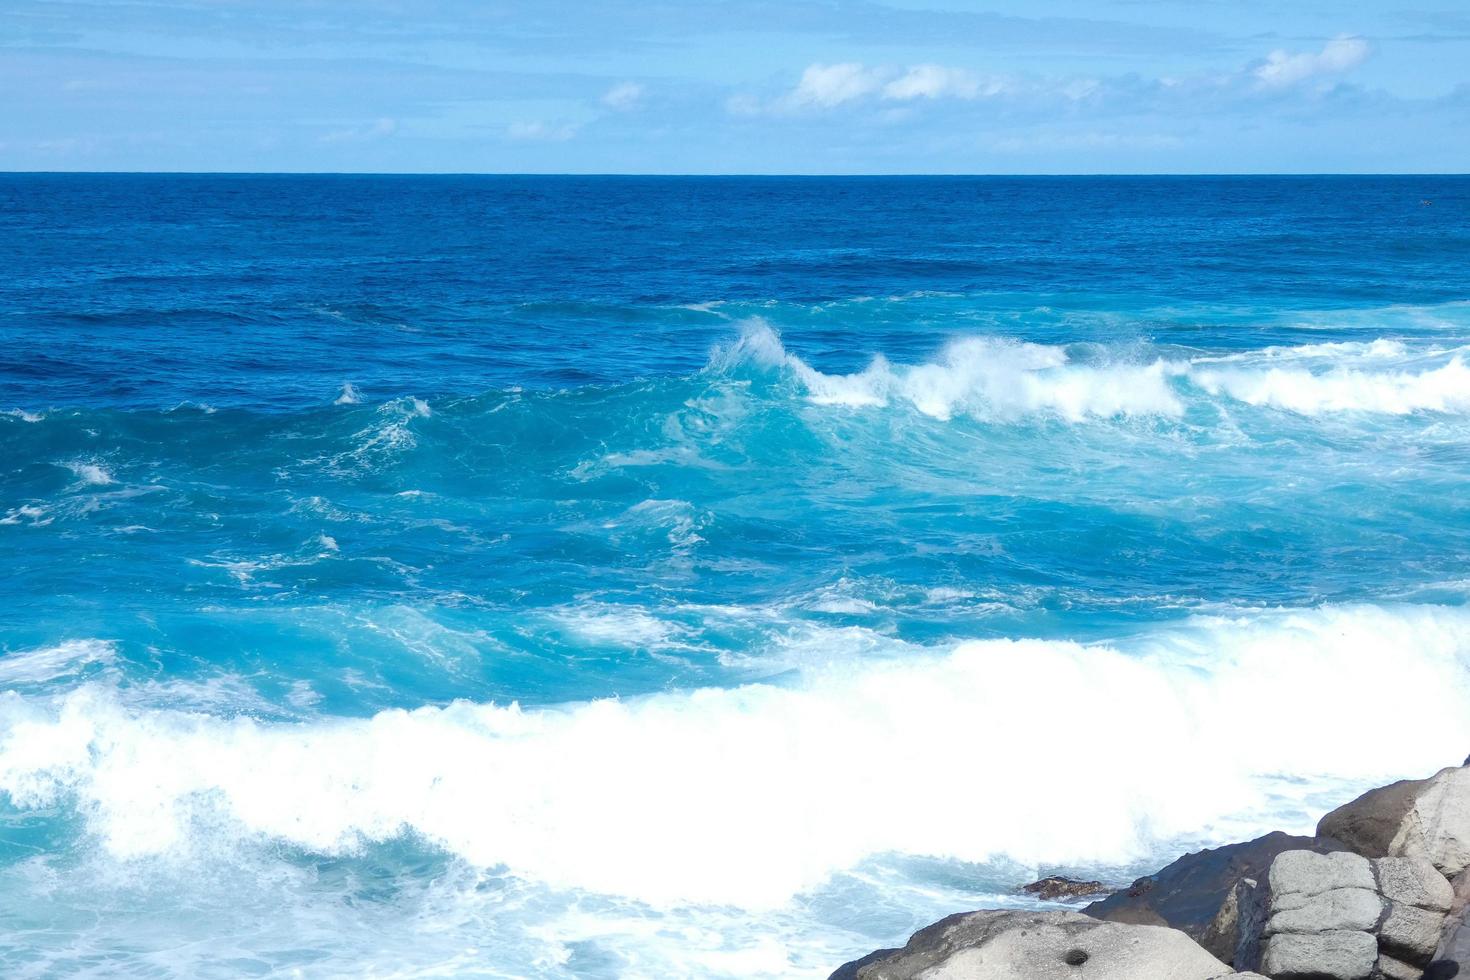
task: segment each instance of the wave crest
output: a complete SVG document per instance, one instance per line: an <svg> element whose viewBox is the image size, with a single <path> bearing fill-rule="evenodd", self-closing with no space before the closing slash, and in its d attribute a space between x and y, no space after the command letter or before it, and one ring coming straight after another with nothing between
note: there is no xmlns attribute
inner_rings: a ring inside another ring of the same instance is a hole
<svg viewBox="0 0 1470 980"><path fill-rule="evenodd" d="M1178 834L1225 837L1304 819L1288 795L1343 779L1352 784L1435 768L1445 747L1469 743L1470 612L1453 608L1357 606L1196 620L1129 643L1109 645L1036 640L971 641L945 650L914 648L891 660L851 664L837 633L828 660L788 686L760 684L532 710L465 703L306 724L272 724L126 706L99 684L78 688L47 707L12 695L0 705L0 790L24 810L73 801L111 853L123 857L167 853L244 833L330 854L411 832L481 867L503 867L528 879L655 903L698 902L773 907L870 855L901 853L979 861L1001 854L1031 862L1125 861ZM1269 776L1292 773L1285 787Z"/></svg>
<svg viewBox="0 0 1470 980"><path fill-rule="evenodd" d="M1001 419L1046 413L1070 420L1145 415L1179 416L1185 408L1169 384L1170 367L1161 359L1146 365L1118 364L1092 366L1075 363L1064 348L993 337L960 338L948 344L936 362L898 367L879 354L862 373L829 376L787 351L770 325L758 319L747 324L737 344L717 355L716 364L726 368L744 361L788 372L805 390L812 404L878 408L902 400L928 416L946 421L957 414Z"/></svg>
<svg viewBox="0 0 1470 980"><path fill-rule="evenodd" d="M904 404L941 421L964 415L987 421L1004 421L1031 416L1048 416L1072 422L1131 417L1181 418L1193 405L1220 407L1219 399L1311 416L1351 413L1403 415L1417 412L1470 414L1470 370L1459 352L1436 351L1415 355L1403 342L1386 339L1267 348L1237 354L1166 358L1134 363L1120 357L1094 362L1079 362L1068 348L990 336L965 337L951 341L934 361L901 367L879 353L861 373L827 375L786 349L776 331L764 320L747 321L737 342L715 353L710 368L729 373L748 365L781 372L799 387L810 404L866 408Z"/></svg>

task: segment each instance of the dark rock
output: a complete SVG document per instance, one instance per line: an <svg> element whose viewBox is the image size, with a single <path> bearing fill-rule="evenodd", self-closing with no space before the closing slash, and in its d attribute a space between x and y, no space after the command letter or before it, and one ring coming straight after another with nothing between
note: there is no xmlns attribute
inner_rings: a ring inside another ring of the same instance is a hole
<svg viewBox="0 0 1470 980"><path fill-rule="evenodd" d="M1335 840L1294 836L1276 832L1248 842L1199 851L1181 857L1157 873L1135 881L1131 887L1081 909L1086 914L1109 921L1138 924L1165 925L1178 929L1203 944L1212 954L1229 963L1233 959L1238 937L1227 923L1211 927L1240 879L1262 880L1277 855L1289 850L1310 850L1321 854L1345 849Z"/></svg>
<svg viewBox="0 0 1470 980"><path fill-rule="evenodd" d="M1337 839L1348 849L1365 857L1378 858L1391 855L1393 842L1417 797L1429 780L1404 780L1372 790L1325 815L1317 825L1317 835Z"/></svg>
<svg viewBox="0 0 1470 980"><path fill-rule="evenodd" d="M1023 886L1021 891L1034 895L1043 900L1050 901L1084 897L1108 893L1113 890L1098 881L1084 881L1062 876L1049 876Z"/></svg>
<svg viewBox="0 0 1470 980"><path fill-rule="evenodd" d="M1094 980L1217 980L1234 972L1181 932L1165 928L1107 922L1072 912L1027 912L1010 910L974 912L951 916L917 932L902 949L881 951L840 967L830 980L913 980L943 977L967 980L1050 980L1072 976Z"/></svg>
<svg viewBox="0 0 1470 980"><path fill-rule="evenodd" d="M1450 914L1445 923L1440 942L1432 960L1424 972L1424 980L1470 980L1470 871L1466 871L1457 877L1454 883L1454 898Z"/></svg>
<svg viewBox="0 0 1470 980"><path fill-rule="evenodd" d="M1425 780L1402 781L1368 793L1328 814L1318 825L1319 834L1330 834L1358 853L1369 857L1402 856L1428 859L1445 877L1453 877L1470 867L1470 768L1450 767Z"/></svg>

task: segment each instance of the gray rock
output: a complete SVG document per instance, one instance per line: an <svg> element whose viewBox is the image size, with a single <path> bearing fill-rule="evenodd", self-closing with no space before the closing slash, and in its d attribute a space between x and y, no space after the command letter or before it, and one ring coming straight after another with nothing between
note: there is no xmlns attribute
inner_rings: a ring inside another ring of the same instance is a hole
<svg viewBox="0 0 1470 980"><path fill-rule="evenodd" d="M1426 780L1403 781L1370 792L1326 815L1318 825L1318 832L1339 839L1355 852L1368 857L1405 856L1426 858L1447 877L1453 877L1470 867L1470 767L1451 767Z"/></svg>
<svg viewBox="0 0 1470 980"><path fill-rule="evenodd" d="M1155 874L1137 880L1128 888L1083 908L1083 913L1113 922L1170 926L1181 930L1203 944L1214 955L1230 963L1239 937L1229 923L1215 924L1224 903L1242 879L1262 880L1278 854L1296 849L1326 852L1345 850L1342 844L1330 839L1293 836L1278 832L1247 842L1198 851L1183 856Z"/></svg>
<svg viewBox="0 0 1470 980"><path fill-rule="evenodd" d="M1424 974L1424 967L1410 965L1385 954L1380 953L1377 963L1377 973L1385 980L1421 980Z"/></svg>
<svg viewBox="0 0 1470 980"><path fill-rule="evenodd" d="M1454 891L1448 880L1428 861L1422 858L1400 857L1387 857L1374 860L1372 864L1379 892L1390 902L1446 913L1450 910L1454 897Z"/></svg>
<svg viewBox="0 0 1470 980"><path fill-rule="evenodd" d="M1261 971L1275 980L1367 980L1372 974L1378 959L1377 942L1369 933L1357 931L1340 931L1312 934L1281 934L1269 937L1262 944Z"/></svg>
<svg viewBox="0 0 1470 980"><path fill-rule="evenodd" d="M1339 888L1313 895L1297 893L1278 894L1273 899L1270 915L1263 933L1268 936L1280 933L1316 933L1347 930L1369 932L1377 926L1384 910L1384 902L1374 890L1361 888Z"/></svg>
<svg viewBox="0 0 1470 980"><path fill-rule="evenodd" d="M1256 969L1275 978L1366 978L1371 975L1379 954L1379 944L1374 932L1384 916L1385 903L1377 891L1372 865L1366 858L1347 852L1321 854L1305 851L1287 851L1277 856L1261 885L1240 902L1241 938L1234 961L1237 967Z"/></svg>
<svg viewBox="0 0 1470 980"><path fill-rule="evenodd" d="M1449 980L1457 977L1463 980L1470 978L1470 870L1461 874L1455 881L1455 897L1450 915L1445 922L1439 945L1431 962L1424 972L1424 980Z"/></svg>
<svg viewBox="0 0 1470 980"><path fill-rule="evenodd" d="M979 911L951 916L915 933L903 949L881 951L837 969L830 980L1210 980L1233 975L1232 971L1183 933L1169 928L1105 922L1074 912Z"/></svg>
<svg viewBox="0 0 1470 980"><path fill-rule="evenodd" d="M1310 896L1338 889L1360 889L1374 892L1377 886L1370 861L1354 853L1344 852L1321 854L1300 850L1283 852L1271 864L1268 877L1271 891L1274 897L1273 908L1288 895Z"/></svg>
<svg viewBox="0 0 1470 980"><path fill-rule="evenodd" d="M1422 909L1402 903L1389 906L1388 912L1377 933L1381 949L1390 956L1422 967L1430 962L1438 946L1445 917L1441 912Z"/></svg>
<svg viewBox="0 0 1470 980"><path fill-rule="evenodd" d="M1417 796L1412 815L1415 819L1404 831L1404 855L1427 857L1446 877L1455 877L1470 868L1470 768L1461 767L1444 770L1431 779L1428 784Z"/></svg>

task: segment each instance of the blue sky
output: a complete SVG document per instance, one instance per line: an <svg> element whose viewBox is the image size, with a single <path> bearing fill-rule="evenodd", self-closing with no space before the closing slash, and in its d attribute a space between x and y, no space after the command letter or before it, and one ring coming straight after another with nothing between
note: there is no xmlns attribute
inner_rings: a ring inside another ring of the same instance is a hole
<svg viewBox="0 0 1470 980"><path fill-rule="evenodd" d="M1231 0L685 0L0 0L0 170L103 170L761 173L1464 172L1470 159L1470 4L1463 0L1408 0L1376 3Z"/></svg>

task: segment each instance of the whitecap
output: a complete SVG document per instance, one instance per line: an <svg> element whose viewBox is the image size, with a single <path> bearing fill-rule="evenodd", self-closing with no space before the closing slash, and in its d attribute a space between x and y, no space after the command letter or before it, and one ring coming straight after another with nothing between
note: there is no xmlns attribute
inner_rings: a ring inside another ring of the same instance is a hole
<svg viewBox="0 0 1470 980"><path fill-rule="evenodd" d="M81 687L48 708L0 701L0 789L21 810L74 804L108 852L121 858L168 853L246 836L331 854L411 833L481 867L503 867L520 878L654 904L697 902L760 909L776 907L875 854L914 854L978 863L1002 854L1027 863L1125 862L1183 834L1216 841L1268 829L1304 830L1317 815L1304 799L1345 798L1367 782L1432 771L1470 740L1470 612L1457 608L1348 606L1198 618L1127 643L1087 644L1049 640L980 640L867 663L835 657L784 685L757 684L534 709L466 703L291 725L130 708L96 685Z"/></svg>

